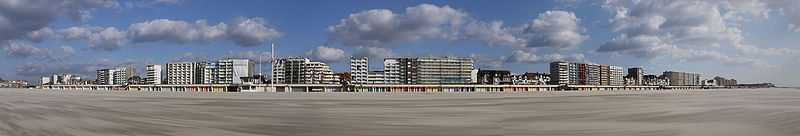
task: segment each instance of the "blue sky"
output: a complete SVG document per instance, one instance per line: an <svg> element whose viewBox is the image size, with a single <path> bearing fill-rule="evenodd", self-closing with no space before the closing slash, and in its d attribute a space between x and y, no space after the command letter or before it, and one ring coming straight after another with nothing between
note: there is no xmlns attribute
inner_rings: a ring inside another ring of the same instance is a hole
<svg viewBox="0 0 800 136"><path fill-rule="evenodd" d="M259 56L268 56L268 44L275 43L278 57L307 57L328 63L335 72L349 72L348 56L369 56L374 70L380 70L382 59L388 57L433 57L444 56L467 57L475 59L475 67L485 69L510 69L513 73L536 72L548 72L548 63L556 60L634 67L646 67L646 73L659 75L666 70L701 73L705 79L717 76L736 79L743 83L771 82L784 86L800 86L799 73L792 70L800 65L798 43L800 34L800 2L788 0L702 1L688 0L641 1L619 0L597 1L568 0L562 1L324 1L187 1L175 0L129 1L91 0L82 1L40 0L0 0L0 30L7 32L0 35L1 56L0 77L33 81L40 76L65 73L82 75L94 79L94 69L133 66L142 71L145 64L164 64L168 62L210 60L222 58L245 58L257 60Z"/></svg>

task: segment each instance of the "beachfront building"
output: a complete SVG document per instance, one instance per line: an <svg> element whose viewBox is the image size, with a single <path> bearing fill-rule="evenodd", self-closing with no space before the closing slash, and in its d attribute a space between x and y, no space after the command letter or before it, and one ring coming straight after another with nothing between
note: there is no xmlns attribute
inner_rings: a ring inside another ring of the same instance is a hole
<svg viewBox="0 0 800 136"><path fill-rule="evenodd" d="M97 71L95 84L106 85L110 85L114 84L114 74L112 73L116 72L116 69L102 69ZM58 80L54 75L53 80L54 80L53 84L57 84L57 82L54 82Z"/></svg>
<svg viewBox="0 0 800 136"><path fill-rule="evenodd" d="M558 61L550 63L550 84L557 85L623 85L624 81L622 75L622 67L616 66L602 65L594 64L572 63L567 62L563 61Z"/></svg>
<svg viewBox="0 0 800 136"><path fill-rule="evenodd" d="M277 60L282 65L276 65L273 67L282 67L280 73L284 74L274 73L277 77L282 77L282 80L277 80L276 79L277 83L286 84L339 84L339 79L330 69L325 63L319 62L313 62L306 58L285 58Z"/></svg>
<svg viewBox="0 0 800 136"><path fill-rule="evenodd" d="M353 84L364 84L368 83L369 63L369 59L366 57L351 57L350 62L350 68L351 80Z"/></svg>
<svg viewBox="0 0 800 136"><path fill-rule="evenodd" d="M565 85L570 84L570 75L571 77L570 69L570 65L568 62L562 61L557 61L559 62L554 62L550 63L550 84L555 85Z"/></svg>
<svg viewBox="0 0 800 136"><path fill-rule="evenodd" d="M398 58L400 65L400 83L403 84L468 84L472 83L471 78L471 72L473 69L473 60L469 58L452 58L444 57L442 58Z"/></svg>
<svg viewBox="0 0 800 136"><path fill-rule="evenodd" d="M126 85L129 83L127 82L129 78L136 76L136 69L132 67L124 67L122 68L117 68L113 73L113 80L114 80L113 84L122 85Z"/></svg>
<svg viewBox="0 0 800 136"><path fill-rule="evenodd" d="M734 79L726 79L722 77L717 76L717 77L714 78L715 81L718 86L731 86L736 85L738 84L736 80Z"/></svg>
<svg viewBox="0 0 800 136"><path fill-rule="evenodd" d="M399 84L401 80L400 63L399 59L393 58L386 58L388 59L384 59L384 83L387 84Z"/></svg>
<svg viewBox="0 0 800 136"><path fill-rule="evenodd" d="M161 84L162 79L163 81L162 74L162 65L158 64L150 64L146 65L146 73L145 84Z"/></svg>
<svg viewBox="0 0 800 136"><path fill-rule="evenodd" d="M644 74L644 69L642 68L629 68L628 71L628 75L631 79L632 81L632 85L643 85L643 82L642 82Z"/></svg>
<svg viewBox="0 0 800 136"><path fill-rule="evenodd" d="M479 70L478 73L478 84L496 84L494 85L501 84L513 84L511 72L507 70Z"/></svg>
<svg viewBox="0 0 800 136"><path fill-rule="evenodd" d="M669 85L674 86L688 86L701 85L700 74L683 72L667 71L662 73L669 81Z"/></svg>
<svg viewBox="0 0 800 136"><path fill-rule="evenodd" d="M198 69L199 63L189 62L177 62L173 63L167 63L167 84L197 84L198 79L200 78L197 73Z"/></svg>

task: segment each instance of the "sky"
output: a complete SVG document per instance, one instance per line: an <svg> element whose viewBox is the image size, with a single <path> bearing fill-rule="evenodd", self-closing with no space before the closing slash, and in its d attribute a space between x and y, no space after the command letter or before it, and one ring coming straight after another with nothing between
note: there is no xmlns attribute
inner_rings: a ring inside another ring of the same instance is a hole
<svg viewBox="0 0 800 136"><path fill-rule="evenodd" d="M129 1L103 0L0 0L0 78L8 80L26 80L35 82L40 77L55 74L74 74L95 79L97 69L136 66L139 76L144 76L144 65L213 60L229 58L268 62L271 44L275 44L275 57L305 57L327 63L334 72L349 72L349 57L370 57L372 70L382 70L382 59L396 57L464 57L473 59L475 68L509 70L516 74L528 72L549 72L549 62L562 61L645 68L645 73L659 75L666 71L699 72L705 80L717 76L736 79L741 83L755 83L770 82L780 86L800 87L800 73L795 70L800 64L800 1L790 0L608 0L604 1L596 0L505 0L489 1L475 0L399 1L381 0L299 1L240 0L234 1L176 0ZM269 64L264 64L263 73L269 73Z"/></svg>

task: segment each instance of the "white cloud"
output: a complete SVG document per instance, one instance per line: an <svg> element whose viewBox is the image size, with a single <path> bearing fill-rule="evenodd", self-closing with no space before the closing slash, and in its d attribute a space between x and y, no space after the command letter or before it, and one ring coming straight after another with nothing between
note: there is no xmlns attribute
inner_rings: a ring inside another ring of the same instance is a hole
<svg viewBox="0 0 800 136"><path fill-rule="evenodd" d="M469 57L473 59L475 64L476 68L489 68L496 69L503 68L508 57L504 56L496 57L492 57L488 54L481 54L471 53Z"/></svg>
<svg viewBox="0 0 800 136"><path fill-rule="evenodd" d="M15 68L17 76L20 76L30 78L35 78L43 76L47 76L55 74L75 74L83 77L87 77L92 78L96 77L96 70L101 69L107 68L126 67L135 67L138 69L143 69L146 64L153 64L152 60L136 60L130 59L121 61L117 60L116 61L103 58L95 62L87 62L65 63L60 64L46 63L32 63L28 62Z"/></svg>
<svg viewBox="0 0 800 136"><path fill-rule="evenodd" d="M127 33L123 31L118 30L114 27L109 27L98 33L93 34L89 37L90 43L90 45L88 45L89 49L96 51L102 50L107 51L113 51L123 47L122 46L127 42Z"/></svg>
<svg viewBox="0 0 800 136"><path fill-rule="evenodd" d="M53 30L47 27L45 27L36 31L33 31L27 34L25 38L26 40L34 42L40 42L48 38L53 35Z"/></svg>
<svg viewBox="0 0 800 136"><path fill-rule="evenodd" d="M527 47L532 48L570 49L577 48L577 45L590 37L577 33L581 29L577 26L580 21L575 15L574 13L563 11L548 11L538 15L540 16L525 27L523 34L535 37L529 40Z"/></svg>
<svg viewBox="0 0 800 136"><path fill-rule="evenodd" d="M353 56L358 57L367 57L375 59L389 58L394 57L399 57L400 55L395 53L388 49L379 47L366 47L360 46L354 51Z"/></svg>
<svg viewBox="0 0 800 136"><path fill-rule="evenodd" d="M151 42L162 41L181 44L190 43L197 43L206 44L214 41L223 40L228 40L233 42L238 45L245 46L253 46L261 44L269 40L282 37L284 34L273 28L268 28L266 20L259 18L250 18L238 17L229 22L228 24L222 23L212 26L207 25L206 20L199 20L192 24L182 21L177 21L165 19L160 19L141 23L131 24L128 29L132 32L131 41L135 43L142 42Z"/></svg>
<svg viewBox="0 0 800 136"><path fill-rule="evenodd" d="M590 37L578 33L583 29L577 26L580 21L574 13L563 11L546 11L545 13L541 13L537 18L519 27L511 28L502 28L502 21L495 21L489 24L482 22L475 22L471 23L464 28L469 38L476 39L486 45L493 46L502 46L514 49L524 49L528 51L534 51L538 49L553 49L557 50L564 49L576 49L578 45Z"/></svg>
<svg viewBox="0 0 800 136"><path fill-rule="evenodd" d="M736 67L743 67L764 68L772 68L777 67L764 61L751 58L730 57L723 53L715 51L699 50L685 49L681 49L674 52L673 58L679 62L694 61L715 61L722 62L723 66Z"/></svg>
<svg viewBox="0 0 800 136"><path fill-rule="evenodd" d="M87 39L91 36L94 31L100 31L104 28L87 26L82 26L80 27L72 27L64 29L58 30L57 38L63 41L80 40Z"/></svg>
<svg viewBox="0 0 800 136"><path fill-rule="evenodd" d="M610 52L616 54L629 54L635 57L640 58L655 58L663 56L669 54L677 49L677 47L663 43L658 37L652 36L642 35L634 37L629 37L624 34L620 35L620 36L608 41L604 42L596 52Z"/></svg>
<svg viewBox="0 0 800 136"><path fill-rule="evenodd" d="M315 49L317 50L312 50L305 53L304 56L308 57L313 60L329 63L331 63L343 61L348 59L349 58L349 54L345 53L342 49L333 48L325 46L319 46Z"/></svg>
<svg viewBox="0 0 800 136"><path fill-rule="evenodd" d="M36 31L41 30L53 22L60 18L66 18L77 21L81 21L82 17L81 10L88 10L102 8L118 7L119 5L116 1L106 0L69 0L71 1L55 0L4 0L0 2L0 33L0 41L17 40L24 38L30 33ZM31 39L35 41L40 39Z"/></svg>
<svg viewBox="0 0 800 136"><path fill-rule="evenodd" d="M458 34L461 26L465 24L470 19L467 13L445 6L441 7L429 4L423 4L406 8L406 12L402 14L398 14L386 9L377 9L369 10L349 15L349 17L341 20L339 25L329 26L326 30L329 36L329 42L338 42L344 45L363 46L372 46L383 47L391 45L413 42L419 42L428 39L444 39L453 40L458 38Z"/></svg>
<svg viewBox="0 0 800 136"><path fill-rule="evenodd" d="M774 9L778 11L785 16L789 20L789 24L788 29L789 29L797 33L800 33L800 1L794 0L765 0L765 2L768 6L769 7Z"/></svg>
<svg viewBox="0 0 800 136"><path fill-rule="evenodd" d="M5 56L8 57L22 58L26 58L33 55L43 53L43 49L37 48L32 45L26 43L14 41L12 41L7 44L9 45L1 46L0 47L6 52Z"/></svg>
<svg viewBox="0 0 800 136"><path fill-rule="evenodd" d="M58 62L70 59L76 52L75 51L72 47L63 45L61 46L60 47L60 55L54 55L53 51L49 50L50 49L45 49L44 53L38 58L36 59L40 60L44 60L52 62Z"/></svg>
<svg viewBox="0 0 800 136"><path fill-rule="evenodd" d="M568 55L554 54L550 54L542 56L539 56L531 52L527 52L521 51L517 50L519 51L515 51L508 57L507 62L518 63L532 63L530 64L539 63L547 63L555 61L565 61L582 62L586 62L585 57L583 54L579 53Z"/></svg>
<svg viewBox="0 0 800 136"><path fill-rule="evenodd" d="M174 62L194 62L209 61L210 59L211 58L204 54L206 53L196 53L188 52L183 55L175 58L171 61Z"/></svg>
<svg viewBox="0 0 800 136"><path fill-rule="evenodd" d="M503 21L495 21L491 23L487 23L481 22L471 23L465 26L465 31L468 36L477 40L481 42L485 45L492 46L502 46L507 47L513 49L524 49L528 43L528 39L525 39L517 37L522 29L518 28L502 28ZM517 32L517 35L513 34Z"/></svg>
<svg viewBox="0 0 800 136"><path fill-rule="evenodd" d="M634 53L634 56L642 58L653 58L661 56L666 54L646 55L634 50L638 49L641 50L651 47L666 47L662 45L669 45L699 47L718 47L721 45L730 45L737 49L746 53L751 53L758 52L758 48L752 45L748 45L741 43L744 39L739 28L729 27L726 23L724 18L720 12L721 8L725 8L730 12L755 16L763 16L767 12L762 9L744 9L747 7L758 7L758 4L746 4L750 0L732 1L704 1L682 0L660 0L638 1L625 1L609 0L602 6L605 10L613 12L616 14L614 18L610 20L610 26L613 31L624 31L624 34L603 44L598 51L602 52L627 53ZM622 43L628 44L627 48L620 48L624 46L611 46L623 44ZM604 48L616 47L612 49L604 49ZM652 52L653 49L648 49Z"/></svg>
<svg viewBox="0 0 800 136"><path fill-rule="evenodd" d="M229 50L227 53L227 56L226 56L222 58L237 59L247 59L252 61L256 63L262 62L263 63L269 64L270 63L269 61L271 58L271 52L256 52L252 51L242 52L238 52Z"/></svg>
<svg viewBox="0 0 800 136"><path fill-rule="evenodd" d="M769 48L765 50L764 49L762 53L765 55L787 55L796 54L800 54L800 50L796 49L782 48L783 49Z"/></svg>

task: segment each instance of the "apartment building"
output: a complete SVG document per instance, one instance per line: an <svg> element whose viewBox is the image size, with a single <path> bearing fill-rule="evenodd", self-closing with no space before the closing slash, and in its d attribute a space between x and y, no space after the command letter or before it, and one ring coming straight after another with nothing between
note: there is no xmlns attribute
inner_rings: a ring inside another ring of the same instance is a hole
<svg viewBox="0 0 800 136"><path fill-rule="evenodd" d="M149 64L147 65L146 66L146 76L145 83L148 84L161 84L162 80L162 65L158 64Z"/></svg>
<svg viewBox="0 0 800 136"><path fill-rule="evenodd" d="M686 86L701 85L700 74L683 72L667 71L663 72L663 75L666 76L669 81L669 85L676 86Z"/></svg>
<svg viewBox="0 0 800 136"><path fill-rule="evenodd" d="M567 62L563 61L559 61L557 62L551 62L550 65L550 84L557 85L565 85L570 84L570 75L571 77L570 68L570 64Z"/></svg>
<svg viewBox="0 0 800 136"><path fill-rule="evenodd" d="M643 85L643 83L644 69L642 68L629 68L628 71L628 77L629 75L632 79L632 85Z"/></svg>
<svg viewBox="0 0 800 136"><path fill-rule="evenodd" d="M132 77L136 76L136 69L132 67L125 67L121 68L117 68L115 72L113 72L114 76L113 75L114 83L114 84L121 85L127 85L128 83L128 79Z"/></svg>
<svg viewBox="0 0 800 136"><path fill-rule="evenodd" d="M280 71L276 70L274 73L276 77L281 77L282 79L276 81L277 83L294 84L334 84L339 83L339 79L330 69L325 63L319 62L313 62L306 58L286 58L277 60L279 65L274 65L275 69L279 69L280 66Z"/></svg>
<svg viewBox="0 0 800 136"><path fill-rule="evenodd" d="M622 67L616 66L603 65L593 64L571 63L563 61L558 61L550 63L550 76L549 83L555 85L623 85L624 81L622 74Z"/></svg>
<svg viewBox="0 0 800 136"><path fill-rule="evenodd" d="M189 62L177 62L175 63L167 63L167 84L196 84L198 80L199 76L197 76L199 63ZM205 65L205 63L202 64Z"/></svg>
<svg viewBox="0 0 800 136"><path fill-rule="evenodd" d="M110 85L114 84L115 79L113 73L116 72L116 69L100 69L102 70L97 70L96 81L95 79L95 84L106 85ZM56 76L54 76L53 79L54 80L53 84L54 84L58 83L56 81L58 80Z"/></svg>
<svg viewBox="0 0 800 136"><path fill-rule="evenodd" d="M384 83L387 84L399 84L401 80L400 63L399 59L393 58L386 58L388 59L384 59Z"/></svg>
<svg viewBox="0 0 800 136"><path fill-rule="evenodd" d="M350 62L350 68L351 80L353 84L367 84L368 82L369 64L369 59L366 57L351 57Z"/></svg>
<svg viewBox="0 0 800 136"><path fill-rule="evenodd" d="M473 60L469 58L399 58L400 65L400 83L405 84L467 84L472 83L471 78L471 72L473 69Z"/></svg>

